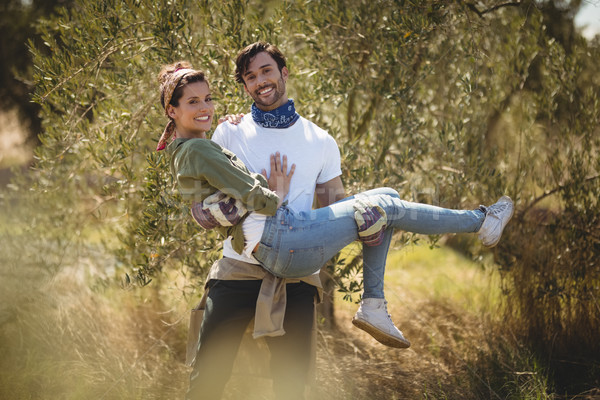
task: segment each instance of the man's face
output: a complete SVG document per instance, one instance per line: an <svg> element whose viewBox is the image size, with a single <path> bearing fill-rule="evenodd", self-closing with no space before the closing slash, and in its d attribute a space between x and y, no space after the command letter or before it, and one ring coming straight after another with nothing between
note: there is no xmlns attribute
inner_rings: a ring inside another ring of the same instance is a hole
<svg viewBox="0 0 600 400"><path fill-rule="evenodd" d="M279 71L276 61L267 52L261 52L251 59L247 69L243 76L245 90L253 99L257 107L264 111L270 111L284 104L288 101L285 84L288 76L288 71L286 67Z"/></svg>

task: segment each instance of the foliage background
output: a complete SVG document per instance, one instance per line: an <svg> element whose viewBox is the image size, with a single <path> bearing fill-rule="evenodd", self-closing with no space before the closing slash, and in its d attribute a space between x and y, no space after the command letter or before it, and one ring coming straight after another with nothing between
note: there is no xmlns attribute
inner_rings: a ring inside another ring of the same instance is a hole
<svg viewBox="0 0 600 400"><path fill-rule="evenodd" d="M405 198L448 207L466 208L492 202L505 192L515 200L518 210L499 247L490 253L469 237L427 238L432 247L441 239L484 266L491 256L502 277L503 304L497 309L512 332L530 350L549 378L548 393L579 393L599 386L600 347L595 336L600 329L599 202L599 108L598 39L586 41L573 29L573 16L580 3L559 1L471 2L364 0L283 1L234 0L220 1L80 0L36 22L37 38L29 43L33 59L34 101L39 104L42 130L31 171L16 177L2 197L3 208L10 209L2 234L9 272L27 265L29 290L39 290L44 275L55 276L58 272L84 273L84 259L104 260L94 266L96 290L114 290L114 276L128 289L133 284L148 285L156 302L173 281L172 270L184 278L179 288L189 302L219 250L218 237L199 231L188 219L187 209L174 191L164 156L152 150L166 120L159 106L156 77L161 65L184 59L207 72L220 114L248 111L250 101L233 79L235 51L257 39L277 44L287 56L290 72L289 91L301 114L328 130L342 148L343 179L349 193L381 185L396 187ZM327 267L340 289L354 299L360 290L359 259L355 252ZM425 239L398 233L396 246ZM9 312L11 321L27 308ZM23 299L9 290L6 298ZM80 264L73 272L64 267Z"/></svg>

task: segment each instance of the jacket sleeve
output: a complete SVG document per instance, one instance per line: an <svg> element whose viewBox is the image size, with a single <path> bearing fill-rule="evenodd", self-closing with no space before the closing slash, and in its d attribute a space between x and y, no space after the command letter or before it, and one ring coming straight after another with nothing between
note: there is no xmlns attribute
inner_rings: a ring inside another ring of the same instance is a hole
<svg viewBox="0 0 600 400"><path fill-rule="evenodd" d="M276 211L279 200L278 196L266 187L264 178L251 173L246 169L244 165L231 154L233 160L225 154L220 146L212 142L196 141L184 147L178 155L177 179L181 188L195 192L202 189L209 190L209 188L201 188L202 181L206 181L211 187L219 190L225 194L241 201L248 210L267 215L274 215Z"/></svg>

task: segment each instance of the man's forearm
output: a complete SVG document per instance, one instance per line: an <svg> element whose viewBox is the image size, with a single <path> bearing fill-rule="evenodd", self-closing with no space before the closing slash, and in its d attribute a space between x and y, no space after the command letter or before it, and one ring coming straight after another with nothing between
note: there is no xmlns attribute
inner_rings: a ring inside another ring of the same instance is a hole
<svg viewBox="0 0 600 400"><path fill-rule="evenodd" d="M317 197L318 203L320 207L325 207L329 205L346 197L346 193L342 182L340 177L337 177L323 184L316 185L315 193Z"/></svg>

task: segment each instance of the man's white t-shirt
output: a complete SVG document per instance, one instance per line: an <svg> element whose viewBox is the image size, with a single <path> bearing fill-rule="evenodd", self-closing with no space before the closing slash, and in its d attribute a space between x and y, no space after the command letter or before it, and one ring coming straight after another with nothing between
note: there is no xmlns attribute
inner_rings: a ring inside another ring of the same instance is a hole
<svg viewBox="0 0 600 400"><path fill-rule="evenodd" d="M260 173L264 168L269 174L270 168L270 155L279 152L281 156L286 155L288 162L288 171L292 164L297 164L290 186L290 190L286 198L289 207L296 212L307 212L312 208L316 185L325 183L341 174L341 165L339 148L333 137L313 123L301 117L289 128L279 129L261 127L254 122L251 115L245 115L240 124L221 123L214 132L212 140L235 153L240 160L244 162L250 171ZM246 237L259 237L251 243L246 243L246 249L241 255L233 250L230 238L225 241L223 255L227 257L250 263L257 264L256 260L252 257L251 252L260 239L266 217L252 212L245 221L243 226ZM247 235L253 231L255 235Z"/></svg>

